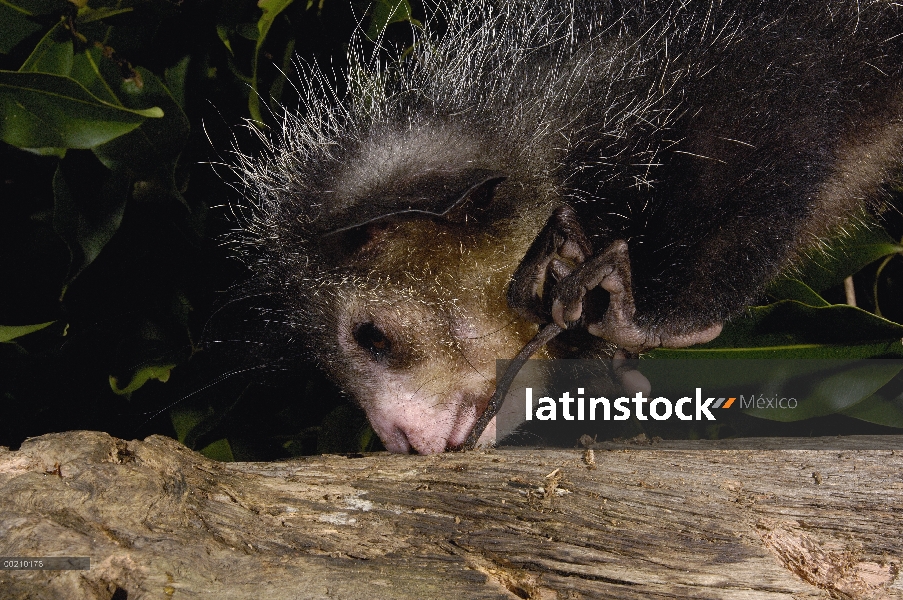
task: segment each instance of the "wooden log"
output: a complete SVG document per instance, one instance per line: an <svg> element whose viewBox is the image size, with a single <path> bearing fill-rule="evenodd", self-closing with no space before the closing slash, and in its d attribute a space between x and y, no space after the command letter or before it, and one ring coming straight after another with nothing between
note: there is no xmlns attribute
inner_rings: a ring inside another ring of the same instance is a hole
<svg viewBox="0 0 903 600"><path fill-rule="evenodd" d="M688 442L671 449L549 450L509 449L425 456L388 455L322 456L277 463L216 463L163 436L128 442L95 432L70 432L28 439L17 452L0 448L0 555L7 557L88 556L89 570L0 570L0 597L16 599L265 598L419 599L522 598L704 598L708 599L903 598L903 451L844 449L836 441L809 441L807 450L719 449L718 443ZM856 439L857 447L869 447L875 440Z"/></svg>

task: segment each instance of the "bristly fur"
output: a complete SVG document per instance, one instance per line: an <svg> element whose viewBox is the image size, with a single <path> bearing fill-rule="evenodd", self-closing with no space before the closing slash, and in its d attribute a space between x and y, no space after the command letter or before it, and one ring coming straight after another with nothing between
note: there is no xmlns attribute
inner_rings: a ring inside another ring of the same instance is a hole
<svg viewBox="0 0 903 600"><path fill-rule="evenodd" d="M296 85L302 100L301 111L281 114L281 125L274 134L250 124L264 145L263 155L235 154L234 172L239 176L248 205L234 207L241 225L230 241L271 293L281 297L304 289L304 299L293 299L289 315L297 324L318 329L325 325L317 316L318 297L332 295L337 285L353 284L356 276L332 262L320 251L317 222L344 205L384 182L387 175L456 160L485 161L500 148L509 149L506 157L492 157L508 166L516 164L532 180L550 179L566 146L561 115L567 113L565 88L573 74L561 66L573 54L574 21L566 5L519 3L509 7L465 3L460 6L438 5L421 30L415 29L415 52L403 62L388 61L384 51L366 55L359 40L351 40L348 72L341 74L342 84L331 80L335 75L302 63ZM444 141L457 142L459 132L495 137L490 148L482 147L475 138L466 142L470 157L458 150L442 157ZM405 136L420 131L429 133L422 142L429 161L418 160L416 144ZM533 206L508 206L510 220L537 207ZM549 64L538 76L526 77L538 59ZM407 147L394 158L391 153L393 136Z"/></svg>
<svg viewBox="0 0 903 600"><path fill-rule="evenodd" d="M468 295L486 294L491 280L493 299L468 311L498 311L486 321L516 319L503 305L505 283L556 205L571 204L596 254L620 239L628 242L636 327L677 337L726 321L756 299L766 283L829 233L841 228L878 197L903 155L903 5L889 0L754 1L722 0L704 4L653 0L548 1L480 0L432 5L422 29L414 29L414 50L398 60L382 49L368 55L352 40L348 71L337 76L303 65L296 83L302 102L299 111L285 111L275 132L255 128L265 147L260 155L236 153L235 166L248 205L236 207L241 223L232 241L255 275L255 291L274 299L289 330L313 339L317 355L352 394L358 395L355 377L379 378L345 356L341 331L392 307L360 308L382 304L419 306L427 314L442 314L449 339L435 342L462 351L461 322ZM356 225L353 219L389 197L403 203L442 196L455 178L475 171L498 188L488 206L441 226L424 217L423 226L386 224L365 229L351 251L327 240L327 233ZM471 263L452 262L431 245L460 249ZM392 323L405 322L404 311L393 307ZM413 358L390 364L397 372ZM513 340L494 349L509 352Z"/></svg>
<svg viewBox="0 0 903 600"><path fill-rule="evenodd" d="M515 206L498 206L497 215L512 218L555 200L571 201L600 224L595 235L626 235L638 263L645 259L656 264L644 298L656 305L678 281L690 282L693 264L674 264L675 246L687 243L656 226L658 213L684 210L655 197L662 187L686 185L665 168L676 160L723 162L733 159L730 145L758 147L748 158L776 172L772 186L785 185L779 163L798 148L771 137L796 136L807 130L826 139L814 150L827 155L806 157L808 170L791 177L805 194L817 192L800 179L827 180L843 127L835 121L848 118L840 94L849 93L866 68L900 79L899 48L900 6L884 0L865 2L719 2L705 8L674 2L627 3L479 2L437 6L416 37L413 54L400 63L363 55L354 42L342 97L328 74L307 66L298 78L303 110L283 114L281 128L272 136L260 130L269 151L262 157L240 155L237 168L253 207L236 238L241 252L263 262L258 270L279 289L302 276L313 289L328 289L333 266L317 254L316 224L340 206L350 204L392 179L459 160L501 167L512 182L542 185L545 192L535 199L515 197ZM734 81L699 84L711 69L742 79L745 66L718 62L735 58L743 45L750 61L774 62L774 77L799 76L790 63L807 60L807 54L823 54L809 80L786 91L754 78L746 84L760 89L737 88ZM685 136L692 126L706 128L721 112L772 111L774 132L737 132L720 138L721 147ZM725 199L707 197L684 203L693 214L708 213L710 218L669 219L693 231L685 237L710 235ZM797 220L776 207L798 212L810 209L801 201L794 206L766 207L773 215L759 213L749 233L767 243L787 244L791 231L764 239L766 231ZM763 264L752 278L759 283L785 262L787 253L777 253L774 264ZM823 44L802 37L795 43L786 39L794 30L819 29ZM888 114L897 109L892 95L869 99L865 93L852 102L885 102ZM754 300L741 289L730 289L744 296L739 304ZM458 143L469 145L466 153L447 146ZM420 144L406 136L426 132ZM835 71L823 69L833 61L839 65ZM721 95L713 98L693 97L702 93ZM677 279L667 277L668 270L680 272ZM836 211L822 220L836 219Z"/></svg>

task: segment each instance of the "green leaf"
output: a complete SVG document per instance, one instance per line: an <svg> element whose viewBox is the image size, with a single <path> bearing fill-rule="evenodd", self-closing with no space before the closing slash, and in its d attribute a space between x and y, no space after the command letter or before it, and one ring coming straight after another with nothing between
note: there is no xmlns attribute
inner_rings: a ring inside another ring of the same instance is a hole
<svg viewBox="0 0 903 600"><path fill-rule="evenodd" d="M46 147L44 148L30 148L26 150L29 152L41 156L51 156L59 158L63 158L66 153L66 148L56 148Z"/></svg>
<svg viewBox="0 0 903 600"><path fill-rule="evenodd" d="M206 446L199 451L200 453L208 458L222 462L234 462L235 458L229 442L225 437Z"/></svg>
<svg viewBox="0 0 903 600"><path fill-rule="evenodd" d="M5 343L15 339L45 328L54 323L56 321L52 321L39 324L19 326L10 326L0 325L0 343Z"/></svg>
<svg viewBox="0 0 903 600"><path fill-rule="evenodd" d="M890 399L886 398L879 392L842 411L842 414L864 421L890 427L903 428L903 397L899 396Z"/></svg>
<svg viewBox="0 0 903 600"><path fill-rule="evenodd" d="M132 7L121 8L105 7L93 8L85 6L79 9L78 14L78 24L85 24L122 14L131 12L135 9Z"/></svg>
<svg viewBox="0 0 903 600"><path fill-rule="evenodd" d="M359 442L359 452L368 452L373 451L374 447L379 441L379 439L372 427L368 426L360 435Z"/></svg>
<svg viewBox="0 0 903 600"><path fill-rule="evenodd" d="M293 0L259 0L258 5L263 12L257 24L257 29L259 33L258 44L255 54L255 58L259 55L260 48L268 33L276 17L292 4Z"/></svg>
<svg viewBox="0 0 903 600"><path fill-rule="evenodd" d="M186 444L189 434L212 415L212 410L208 410L206 413L192 408L178 408L170 411L170 419L176 433L176 440L190 448L194 446Z"/></svg>
<svg viewBox="0 0 903 600"><path fill-rule="evenodd" d="M216 34L231 56L235 56L234 50L231 39L231 36L236 33L240 26L246 23L248 16L249 3L245 0L222 0L216 4L217 8L214 22ZM254 39L257 40L257 32L255 31ZM252 25L256 30L256 23Z"/></svg>
<svg viewBox="0 0 903 600"><path fill-rule="evenodd" d="M102 47L92 46L74 55L72 69L70 77L102 101L121 108L126 108L118 93L122 85L123 79L121 68L105 53Z"/></svg>
<svg viewBox="0 0 903 600"><path fill-rule="evenodd" d="M235 27L235 31L238 35L247 40L256 42L260 36L260 31L257 23L238 23Z"/></svg>
<svg viewBox="0 0 903 600"><path fill-rule="evenodd" d="M772 305L750 309L747 315L728 324L720 337L707 344L685 349L656 350L649 353L649 358L739 359L845 359L846 364L825 366L825 361L761 361L752 368L725 369L724 362L702 361L699 370L688 364L682 374L668 378L656 375L655 359L641 368L655 387L699 385L715 388L734 388L747 385L756 393L767 397L795 397L800 403L794 411L777 408L747 409L747 414L776 421L795 421L844 411L874 394L898 374L903 366L899 361L857 360L868 358L903 358L903 326L854 307L843 305L828 305L808 287L798 281L786 280L771 289L773 295L798 298L809 304L793 300L783 300ZM667 373L666 365L662 365L662 374Z"/></svg>
<svg viewBox="0 0 903 600"><path fill-rule="evenodd" d="M60 14L71 7L71 3L67 0L0 0L0 4L7 6L23 14L30 16L38 16L54 14Z"/></svg>
<svg viewBox="0 0 903 600"><path fill-rule="evenodd" d="M20 68L18 72L41 72L64 76L69 76L71 72L74 54L72 37L68 29L62 21L50 29L38 44Z"/></svg>
<svg viewBox="0 0 903 600"><path fill-rule="evenodd" d="M124 170L141 180L157 179L163 181L164 185L158 185L178 195L174 188L173 175L176 160L188 139L190 125L188 119L177 102L160 79L145 69L138 67L136 71L140 85L135 81L123 81L115 94L127 108L135 110L148 106L160 106L164 112L163 118L145 121L135 130L94 148L94 152L104 165L113 170Z"/></svg>
<svg viewBox="0 0 903 600"><path fill-rule="evenodd" d="M872 224L855 227L849 234L830 241L826 250L814 254L793 276L804 282L817 293L839 284L847 277L857 272L867 265L885 256L903 252L903 246L897 243L879 225Z"/></svg>
<svg viewBox="0 0 903 600"><path fill-rule="evenodd" d="M369 25L366 36L372 40L377 40L391 23L412 21L411 7L408 0L376 0L372 6L372 10Z"/></svg>
<svg viewBox="0 0 903 600"><path fill-rule="evenodd" d="M830 304L804 283L796 279L788 278L781 278L771 284L766 293L776 301L785 300L794 300L803 304L815 307L823 307L830 306Z"/></svg>
<svg viewBox="0 0 903 600"><path fill-rule="evenodd" d="M136 110L122 108L100 100L74 80L67 77L43 73L24 73L0 71L0 139L19 148L92 148L135 129L148 118L161 118L164 112L158 107Z"/></svg>
<svg viewBox="0 0 903 600"><path fill-rule="evenodd" d="M213 431L226 417L238 402L237 401L227 408L218 410L208 406L204 412L196 408L186 407L176 408L170 411L170 418L177 435L178 441L189 448L194 449L199 438Z"/></svg>
<svg viewBox="0 0 903 600"><path fill-rule="evenodd" d="M293 0L260 0L257 5L262 9L263 13L257 23L258 36L252 61L252 91L249 97L249 111L252 119L260 123L264 123L260 108L259 72L258 68L263 46L266 40L267 35L276 17L292 4Z"/></svg>
<svg viewBox="0 0 903 600"><path fill-rule="evenodd" d="M230 54L234 56L234 53L229 36L230 28L224 25L216 25L216 31L217 35Z"/></svg>
<svg viewBox="0 0 903 600"><path fill-rule="evenodd" d="M54 203L53 227L69 248L72 260L66 281L71 281L98 256L103 248L118 230L121 223L131 187L131 179L122 172L112 172L99 188L91 186L86 190L82 185L76 193L65 179L62 162L53 176Z"/></svg>
<svg viewBox="0 0 903 600"><path fill-rule="evenodd" d="M117 377L109 376L109 381L112 391L118 395L129 395L141 387L149 380L157 380L165 383L169 378L172 370L177 365L173 364L166 364L162 365L153 365L145 367L136 372L131 380L121 387Z"/></svg>
<svg viewBox="0 0 903 600"><path fill-rule="evenodd" d="M4 0L0 4L0 54L8 54L21 42L41 29L40 25L28 19L29 13L21 10Z"/></svg>
<svg viewBox="0 0 903 600"><path fill-rule="evenodd" d="M172 97L183 111L185 110L185 86L191 55L186 55L171 67L165 70L164 75L164 80L166 88L170 91Z"/></svg>
<svg viewBox="0 0 903 600"><path fill-rule="evenodd" d="M295 40L291 39L287 43L283 52L282 61L280 66L279 73L270 87L269 96L274 99L281 98L287 78L285 74L291 72L291 62L295 54Z"/></svg>
<svg viewBox="0 0 903 600"><path fill-rule="evenodd" d="M903 357L903 326L849 305L833 305L821 307L808 306L796 301L784 300L768 306L751 308L746 315L727 324L719 337L706 344L683 349L658 349L647 353L649 358L840 358Z"/></svg>
<svg viewBox="0 0 903 600"><path fill-rule="evenodd" d="M801 393L797 384L794 393L798 401L796 408L792 410L776 408L746 409L746 414L775 421L789 422L838 413L848 409L874 394L901 372L903 365L900 361L886 360L867 360L852 363L849 367L838 372L824 375L818 374L809 377L807 389ZM779 385L766 392L768 396L782 397L787 395Z"/></svg>

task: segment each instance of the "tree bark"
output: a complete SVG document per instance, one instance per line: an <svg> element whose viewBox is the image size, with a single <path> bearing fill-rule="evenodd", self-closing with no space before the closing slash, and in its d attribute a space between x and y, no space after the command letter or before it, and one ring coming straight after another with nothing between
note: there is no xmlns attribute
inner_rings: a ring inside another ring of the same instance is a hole
<svg viewBox="0 0 903 600"><path fill-rule="evenodd" d="M688 442L669 449L548 450L506 449L426 456L376 454L356 457L321 456L276 463L216 463L162 436L127 442L97 432L67 432L27 440L18 451L0 450L0 555L7 557L88 556L89 570L0 570L0 597L17 599L268 598L415 599L526 598L709 598L713 599L902 598L903 451L838 449L838 442L809 441L806 450L721 449L717 443ZM858 438L847 447L870 447L874 440Z"/></svg>

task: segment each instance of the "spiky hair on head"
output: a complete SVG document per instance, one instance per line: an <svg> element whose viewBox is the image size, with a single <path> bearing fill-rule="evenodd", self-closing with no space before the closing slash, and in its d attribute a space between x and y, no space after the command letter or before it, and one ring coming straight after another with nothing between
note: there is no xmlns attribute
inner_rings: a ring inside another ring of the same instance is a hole
<svg viewBox="0 0 903 600"><path fill-rule="evenodd" d="M251 124L264 148L253 156L236 151L234 165L246 202L234 241L263 283L304 310L320 294L367 274L334 260L334 248L322 242L323 234L353 224L354 215L376 204L391 212L391 197L403 204L418 192L423 196L443 187L427 177L477 169L507 177L491 218L510 223L564 201L575 206L597 250L619 237L629 242L633 264L643 266L634 281L640 296L638 317L656 326L696 310L701 321L730 318L799 247L800 227L819 185L834 169L836 144L852 107L872 101L861 81L870 68L891 77L901 69L893 60L893 28L900 10L884 0L774 3L727 0L704 9L686 2L490 1L430 4L423 26L412 26L413 43L409 52L377 45L369 51L359 30L349 47L348 67L337 74L301 63L295 82L301 105L275 114L278 125L270 130ZM699 264L737 262L764 243L776 249L752 261L745 286L722 285L725 273L699 274ZM699 251L696 239L725 239ZM682 285L688 298L673 298ZM698 304L714 294L709 309Z"/></svg>

